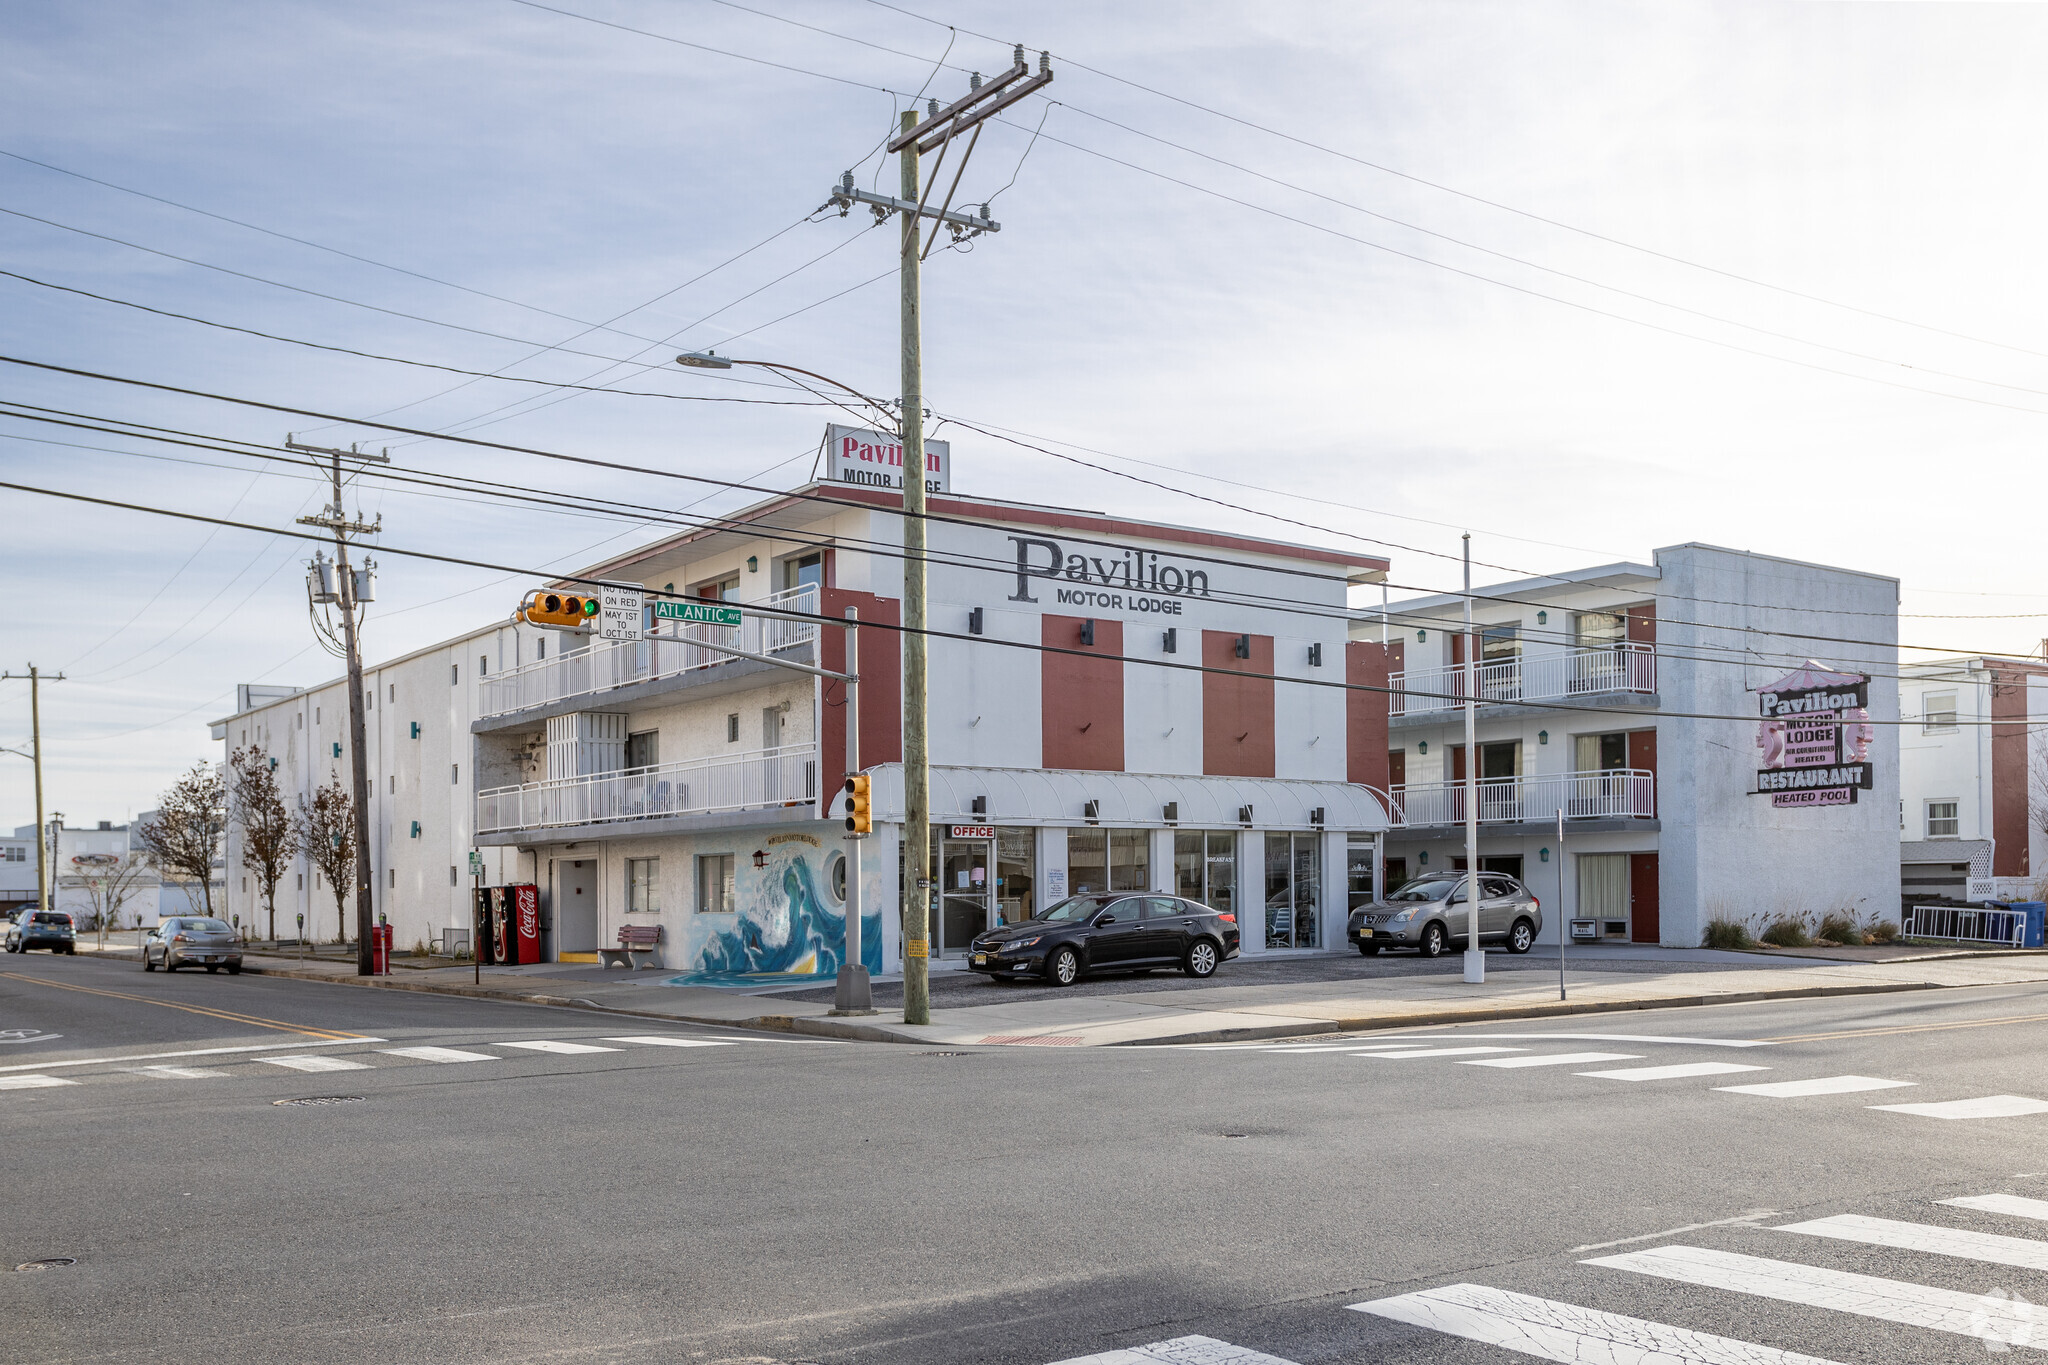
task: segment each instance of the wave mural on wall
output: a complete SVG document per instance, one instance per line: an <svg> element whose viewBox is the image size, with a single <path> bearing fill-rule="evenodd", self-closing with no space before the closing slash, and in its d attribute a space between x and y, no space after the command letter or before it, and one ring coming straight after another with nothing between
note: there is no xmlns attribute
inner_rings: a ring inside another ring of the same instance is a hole
<svg viewBox="0 0 2048 1365"><path fill-rule="evenodd" d="M693 953L695 969L670 979L670 985L709 984L739 976L780 975L834 977L845 959L844 909L829 905L819 886L821 851L807 835L777 839L764 869L742 868L737 877L738 912L728 926L708 929ZM871 973L880 973L882 962L880 914L862 914L862 958Z"/></svg>

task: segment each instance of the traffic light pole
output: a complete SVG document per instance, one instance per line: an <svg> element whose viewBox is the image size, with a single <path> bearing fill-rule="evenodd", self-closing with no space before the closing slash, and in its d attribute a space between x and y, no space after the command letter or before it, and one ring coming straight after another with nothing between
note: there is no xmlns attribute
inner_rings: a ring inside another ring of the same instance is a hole
<svg viewBox="0 0 2048 1365"><path fill-rule="evenodd" d="M849 831L846 856L845 933L845 960L839 968L833 1015L873 1015L871 981L864 962L861 883L861 856L864 834ZM857 608L845 608L845 657L846 727L845 760L849 778L860 773L859 736Z"/></svg>

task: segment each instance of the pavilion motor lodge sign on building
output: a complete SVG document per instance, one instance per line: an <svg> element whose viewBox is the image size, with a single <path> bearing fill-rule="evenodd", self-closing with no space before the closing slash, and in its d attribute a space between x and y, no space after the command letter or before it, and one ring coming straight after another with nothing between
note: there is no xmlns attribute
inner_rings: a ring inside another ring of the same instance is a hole
<svg viewBox="0 0 2048 1365"><path fill-rule="evenodd" d="M1760 692L1761 720L1756 741L1764 754L1757 775L1756 794L1770 794L1773 807L1842 806L1856 803L1858 791L1872 788L1873 765L1867 759L1875 728L1868 723L1868 676L1832 673L1809 667L1796 672Z"/></svg>
<svg viewBox="0 0 2048 1365"><path fill-rule="evenodd" d="M868 487L902 489L903 448L900 439L867 429L831 424L826 430L827 478L830 482ZM944 440L925 440L926 492L939 495L950 491L950 443Z"/></svg>

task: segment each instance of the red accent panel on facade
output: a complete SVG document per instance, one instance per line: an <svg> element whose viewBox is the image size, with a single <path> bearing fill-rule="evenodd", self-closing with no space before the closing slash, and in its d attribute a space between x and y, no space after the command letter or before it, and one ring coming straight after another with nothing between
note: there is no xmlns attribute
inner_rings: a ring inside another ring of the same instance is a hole
<svg viewBox="0 0 2048 1365"><path fill-rule="evenodd" d="M1124 770L1124 665L1117 656L1123 653L1123 622L1096 617L1092 646L1081 643L1082 617L1042 615L1042 644L1062 650L1079 650L1110 657L1096 658L1048 651L1042 654L1042 763L1045 768L1114 771Z"/></svg>
<svg viewBox="0 0 2048 1365"><path fill-rule="evenodd" d="M1272 636L1250 635L1248 658L1237 658L1238 633L1202 631L1202 664L1207 668L1269 677L1229 677L1214 673L1203 673L1203 772L1207 775L1275 777L1275 685L1273 681L1274 643Z"/></svg>
<svg viewBox="0 0 2048 1365"><path fill-rule="evenodd" d="M1646 770L1653 774L1653 811L1655 807L1655 785L1654 776L1657 770L1657 732L1653 730L1628 731L1626 743L1629 768Z"/></svg>
<svg viewBox="0 0 2048 1365"><path fill-rule="evenodd" d="M2030 860L2028 702L2028 672L1991 667L1991 744L1992 836L1995 841L1992 875L2003 877L2030 876Z"/></svg>
<svg viewBox="0 0 2048 1365"><path fill-rule="evenodd" d="M1646 603L1626 608L1626 628L1628 643L1653 646L1656 642L1656 603Z"/></svg>
<svg viewBox="0 0 2048 1365"><path fill-rule="evenodd" d="M1383 646L1376 642L1350 641L1345 644L1346 683L1354 689L1346 693L1347 781L1385 790L1391 780L1387 764L1389 700L1387 693L1359 690L1366 687L1386 688L1391 672L1399 669L1400 643Z"/></svg>
<svg viewBox="0 0 2048 1365"><path fill-rule="evenodd" d="M1659 856L1656 852L1630 854L1630 941L1638 943L1660 943Z"/></svg>
<svg viewBox="0 0 2048 1365"><path fill-rule="evenodd" d="M891 629L867 629L860 632L858 664L861 708L860 759L863 768L902 760L901 632ZM821 813L838 792L844 775L845 737L844 685L835 680L821 680L823 689L819 764ZM892 627L900 622L900 601L826 586L821 593L821 615L842 619L847 606L855 608L863 622ZM821 626L819 662L822 667L843 671L845 664L845 630Z"/></svg>
<svg viewBox="0 0 2048 1365"><path fill-rule="evenodd" d="M1466 636L1460 631L1447 631L1449 650L1449 662L1452 667L1461 666L1465 661L1465 652Z"/></svg>

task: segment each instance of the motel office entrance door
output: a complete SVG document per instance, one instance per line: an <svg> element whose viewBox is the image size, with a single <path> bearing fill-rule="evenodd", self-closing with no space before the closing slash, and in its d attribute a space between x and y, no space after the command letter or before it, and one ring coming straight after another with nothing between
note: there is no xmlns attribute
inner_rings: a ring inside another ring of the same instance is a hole
<svg viewBox="0 0 2048 1365"><path fill-rule="evenodd" d="M933 955L955 958L965 955L973 939L995 924L995 882L991 870L992 838L954 838L947 827L935 828L933 841L937 857L936 920L931 929Z"/></svg>

